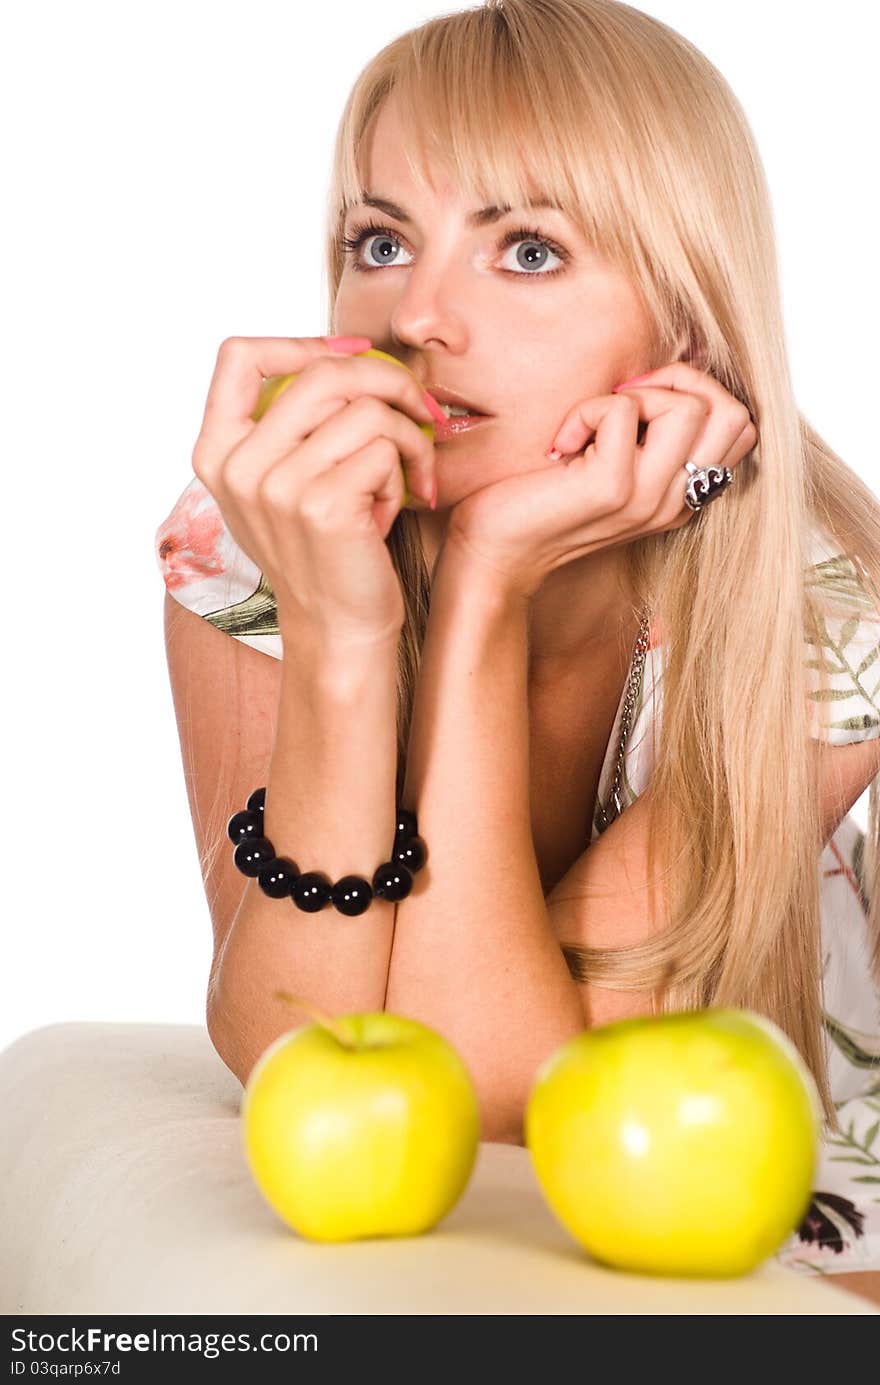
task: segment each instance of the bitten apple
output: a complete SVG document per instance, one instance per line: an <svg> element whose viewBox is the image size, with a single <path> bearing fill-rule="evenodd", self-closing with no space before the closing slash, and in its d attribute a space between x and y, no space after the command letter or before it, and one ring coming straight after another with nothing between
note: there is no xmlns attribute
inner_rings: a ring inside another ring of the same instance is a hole
<svg viewBox="0 0 880 1385"><path fill-rule="evenodd" d="M539 1183L552 1211L595 1259L621 1270L675 1276L734 1276L747 1273L776 1251L801 1220L809 1204L822 1127L822 1107L813 1078L788 1036L767 1019L744 1009L720 1008L621 1021L582 1032L552 1054L537 1072L525 1113L525 1137Z"/></svg>
<svg viewBox="0 0 880 1385"><path fill-rule="evenodd" d="M471 1076L456 1050L435 1031L417 1021L384 1011L343 1016L308 1025L281 1035L261 1056L247 1080L242 1112L244 1148L251 1172L266 1201L289 1226L309 1240L332 1242L371 1237L415 1236L432 1228L453 1208L470 1180L481 1136L478 1102Z"/></svg>
<svg viewBox="0 0 880 1385"><path fill-rule="evenodd" d="M258 421L287 386L298 377L296 373L286 375L272 376L265 378L261 386L258 402L251 416L253 421ZM397 358L390 354L375 348L371 348L354 354L358 356L373 357L391 362L406 370L410 369ZM404 491L403 508L413 508L413 496L409 490L404 470ZM434 423L429 421L417 424L432 442L434 439Z"/></svg>

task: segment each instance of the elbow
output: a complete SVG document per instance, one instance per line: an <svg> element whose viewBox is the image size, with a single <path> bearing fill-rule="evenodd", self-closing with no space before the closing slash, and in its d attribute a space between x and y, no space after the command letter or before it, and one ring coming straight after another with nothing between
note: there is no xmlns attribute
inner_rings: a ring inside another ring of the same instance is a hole
<svg viewBox="0 0 880 1385"><path fill-rule="evenodd" d="M225 1065L233 1074L244 1089L255 1061L247 1059L223 1015L215 994L210 989L206 1009L206 1027L210 1041L215 1051Z"/></svg>

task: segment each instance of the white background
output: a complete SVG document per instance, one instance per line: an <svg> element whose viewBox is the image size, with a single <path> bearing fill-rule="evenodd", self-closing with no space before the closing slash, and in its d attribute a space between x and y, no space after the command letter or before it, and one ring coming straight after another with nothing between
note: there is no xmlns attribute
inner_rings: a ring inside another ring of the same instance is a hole
<svg viewBox="0 0 880 1385"><path fill-rule="evenodd" d="M154 533L191 477L190 460L219 343L228 335L316 335L325 331L322 222L332 143L345 98L362 65L392 37L434 15L466 7L399 0L304 6L294 0L45 2L6 8L0 31L0 110L3 116L2 335L6 669L3 693L6 888L0 1012L0 1048L29 1028L68 1019L202 1023L212 939L188 808L163 642L163 586L153 549ZM659 0L641 6L686 35L717 65L736 91L755 130L773 194L793 374L800 407L842 456L880 492L875 434L878 210L874 171L878 128L876 7L868 0L740 0L736 7L695 0ZM867 797L854 810L864 827Z"/></svg>

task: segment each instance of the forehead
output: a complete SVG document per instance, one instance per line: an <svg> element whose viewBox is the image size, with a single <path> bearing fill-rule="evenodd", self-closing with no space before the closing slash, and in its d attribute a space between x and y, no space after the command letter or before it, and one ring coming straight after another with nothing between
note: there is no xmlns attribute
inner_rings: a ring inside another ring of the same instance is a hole
<svg viewBox="0 0 880 1385"><path fill-rule="evenodd" d="M451 158L444 167L443 149L438 149L435 137L404 109L393 90L383 101L364 133L357 155L356 163L362 189L389 198L400 192L400 200L406 202L405 191L413 193L416 188L424 188L442 202L466 201L474 207L486 204L494 206L527 202L562 208L559 202L539 186L535 178L526 174L522 162L518 168L519 180L523 181L525 195L517 199L512 189L509 196L501 189L491 189L481 169L479 152L469 145L468 170L455 166Z"/></svg>

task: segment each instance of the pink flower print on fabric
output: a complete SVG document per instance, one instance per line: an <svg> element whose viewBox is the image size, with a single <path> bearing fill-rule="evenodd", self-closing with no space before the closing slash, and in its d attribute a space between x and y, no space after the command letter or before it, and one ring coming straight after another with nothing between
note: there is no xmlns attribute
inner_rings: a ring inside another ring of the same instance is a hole
<svg viewBox="0 0 880 1385"><path fill-rule="evenodd" d="M155 535L157 559L166 587L172 592L195 581L223 573L226 567L218 545L225 532L224 520L213 498L204 486L186 490L167 519L160 526Z"/></svg>

